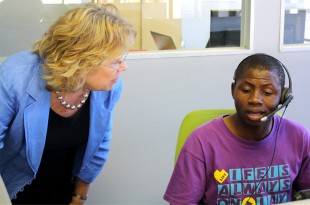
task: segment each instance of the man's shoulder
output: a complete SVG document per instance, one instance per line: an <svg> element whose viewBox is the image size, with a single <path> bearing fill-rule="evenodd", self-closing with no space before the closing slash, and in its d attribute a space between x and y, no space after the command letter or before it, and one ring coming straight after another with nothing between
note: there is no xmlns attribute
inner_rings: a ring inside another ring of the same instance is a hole
<svg viewBox="0 0 310 205"><path fill-rule="evenodd" d="M279 116L275 116L275 117L277 120L277 124L280 124L281 127L282 125L281 126L282 122L287 129L301 130L305 130L309 132L309 130L305 127L303 123L287 118L286 118Z"/></svg>

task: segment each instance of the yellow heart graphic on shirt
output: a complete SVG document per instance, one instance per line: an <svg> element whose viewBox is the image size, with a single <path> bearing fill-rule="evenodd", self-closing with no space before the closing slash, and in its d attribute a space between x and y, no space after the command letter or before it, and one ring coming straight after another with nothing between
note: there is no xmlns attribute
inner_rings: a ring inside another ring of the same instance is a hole
<svg viewBox="0 0 310 205"><path fill-rule="evenodd" d="M214 173L214 177L219 183L223 183L228 176L228 173L224 170L223 169L220 171L216 170Z"/></svg>

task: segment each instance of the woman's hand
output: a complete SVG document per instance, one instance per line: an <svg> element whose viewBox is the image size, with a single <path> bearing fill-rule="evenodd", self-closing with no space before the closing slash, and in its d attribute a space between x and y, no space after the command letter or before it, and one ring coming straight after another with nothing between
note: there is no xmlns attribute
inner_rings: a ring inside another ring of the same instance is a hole
<svg viewBox="0 0 310 205"><path fill-rule="evenodd" d="M83 205L85 201L86 200L82 200L77 198L73 196L70 204L68 205Z"/></svg>
<svg viewBox="0 0 310 205"><path fill-rule="evenodd" d="M75 190L72 196L72 199L70 205L83 205L87 197L87 195L89 187L90 184L83 181L78 178L75 178L74 181L75 186Z"/></svg>

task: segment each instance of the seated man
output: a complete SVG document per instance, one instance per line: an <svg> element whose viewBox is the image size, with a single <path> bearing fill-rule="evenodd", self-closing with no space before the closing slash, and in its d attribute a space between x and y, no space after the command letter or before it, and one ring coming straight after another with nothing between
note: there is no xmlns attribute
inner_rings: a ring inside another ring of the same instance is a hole
<svg viewBox="0 0 310 205"><path fill-rule="evenodd" d="M300 124L273 114L277 111L278 106L286 107L292 98L291 91L291 81L289 88L285 88L285 71L289 74L283 64L276 59L265 54L255 54L244 59L236 69L231 89L232 97L235 103L236 113L215 119L195 129L188 138L180 154L165 194L163 198L171 204L183 205L196 204L241 204L266 205L291 201L293 190L310 189L310 132Z"/></svg>

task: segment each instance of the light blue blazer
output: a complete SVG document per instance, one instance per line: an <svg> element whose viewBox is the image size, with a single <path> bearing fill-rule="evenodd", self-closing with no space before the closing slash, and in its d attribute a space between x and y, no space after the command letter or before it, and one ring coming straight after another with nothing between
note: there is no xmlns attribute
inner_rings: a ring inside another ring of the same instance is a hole
<svg viewBox="0 0 310 205"><path fill-rule="evenodd" d="M0 173L8 191L11 199L28 184L35 178L42 156L46 138L50 106L50 92L45 89L45 83L41 78L42 73L41 60L37 55L29 51L25 51L13 55L0 65ZM107 158L110 146L113 112L116 103L120 97L122 89L122 82L120 79L114 86L112 90L107 92L103 91L92 91L90 99L90 122L88 142L86 148L80 148L77 152L73 173L73 175L78 177L85 182L91 183L100 172Z"/></svg>

